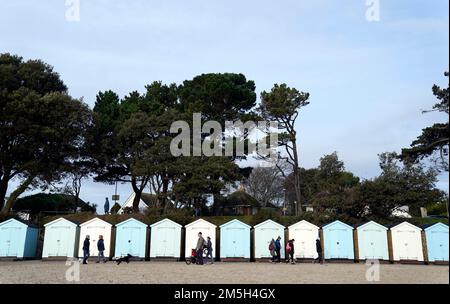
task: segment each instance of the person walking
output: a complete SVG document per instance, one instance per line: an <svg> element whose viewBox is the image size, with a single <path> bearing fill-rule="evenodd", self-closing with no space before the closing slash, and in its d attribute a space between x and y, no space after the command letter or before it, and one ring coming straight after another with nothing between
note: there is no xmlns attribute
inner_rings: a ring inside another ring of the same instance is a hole
<svg viewBox="0 0 450 304"><path fill-rule="evenodd" d="M281 237L279 236L275 242L276 261L277 263L281 263Z"/></svg>
<svg viewBox="0 0 450 304"><path fill-rule="evenodd" d="M211 239L208 235L206 242L206 246L205 247L207 251L206 256L206 263L208 263L208 259L210 258L211 260L211 264L214 264L214 260L212 252L213 252L212 243Z"/></svg>
<svg viewBox="0 0 450 304"><path fill-rule="evenodd" d="M291 264L295 264L294 253L295 255L295 247L294 245L295 239L291 239L293 240L289 240L286 247L286 254L288 258L287 259L287 263L291 262Z"/></svg>
<svg viewBox="0 0 450 304"><path fill-rule="evenodd" d="M205 245L205 241L202 235L202 232L199 232L198 235L198 239L197 244L195 249L197 254L197 264L201 265L205 264L203 262L203 250Z"/></svg>
<svg viewBox="0 0 450 304"><path fill-rule="evenodd" d="M110 205L108 197L105 198L104 208L104 212L105 214L109 214L110 209Z"/></svg>
<svg viewBox="0 0 450 304"><path fill-rule="evenodd" d="M320 238L317 238L316 243L316 249L318 256L317 260L319 260L317 261L321 263L319 264L323 264L323 257L322 250L322 246Z"/></svg>
<svg viewBox="0 0 450 304"><path fill-rule="evenodd" d="M82 247L83 253L83 264L88 264L88 259L90 255L90 236L88 235L86 235L86 237L83 243L83 249Z"/></svg>
<svg viewBox="0 0 450 304"><path fill-rule="evenodd" d="M99 235L99 240L97 242L98 255L98 259L96 263L100 263L101 259L105 264L107 261L104 255L105 248L103 236L101 235Z"/></svg>
<svg viewBox="0 0 450 304"><path fill-rule="evenodd" d="M270 241L269 248L268 247L271 257L271 261L272 263L275 262L275 240L273 239Z"/></svg>

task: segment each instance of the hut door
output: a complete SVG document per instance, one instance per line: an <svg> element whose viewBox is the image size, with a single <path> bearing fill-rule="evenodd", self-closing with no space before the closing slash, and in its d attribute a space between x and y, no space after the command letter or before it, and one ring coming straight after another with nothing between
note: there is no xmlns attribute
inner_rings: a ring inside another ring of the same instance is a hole
<svg viewBox="0 0 450 304"><path fill-rule="evenodd" d="M164 257L165 255L167 244L167 233L168 227L157 227L157 230L155 234L155 237L157 241L155 247L156 245L156 257Z"/></svg>
<svg viewBox="0 0 450 304"><path fill-rule="evenodd" d="M126 232L127 238L128 253L132 255L133 256L139 256L139 240L138 242L139 236L139 228L133 227L126 227L127 233Z"/></svg>
<svg viewBox="0 0 450 304"><path fill-rule="evenodd" d="M68 256L68 232L70 228L68 227L54 227L57 229L55 234L56 238L56 252L55 256L60 256L65 257L63 256Z"/></svg>
<svg viewBox="0 0 450 304"><path fill-rule="evenodd" d="M238 258L239 257L244 257L245 255L243 251L244 251L244 247L242 237L245 233L243 228L232 228L230 229L231 243L231 249L232 257Z"/></svg>
<svg viewBox="0 0 450 304"><path fill-rule="evenodd" d="M0 231L0 255L1 257L5 257L7 256L9 243L8 241L10 236L9 233L8 228L1 228Z"/></svg>
<svg viewBox="0 0 450 304"><path fill-rule="evenodd" d="M333 234L332 240L334 241L334 246L336 246L336 250L334 258L332 255L332 258L341 259L347 259L348 257L346 250L347 246L347 243L345 237L345 233L348 231L344 229L335 229L331 230Z"/></svg>
<svg viewBox="0 0 450 304"><path fill-rule="evenodd" d="M432 231L431 233L433 242L429 242L436 246L434 251L435 253L433 258L437 261L447 261L448 259L449 252L449 248L448 244L449 236L448 232L440 231Z"/></svg>
<svg viewBox="0 0 450 304"><path fill-rule="evenodd" d="M378 256L377 253L377 247L378 249L377 242L377 238L380 232L380 230L374 229L364 229L363 232L365 237L364 240L364 244L363 244L366 251L366 256L363 258L370 259L380 259L383 257Z"/></svg>
<svg viewBox="0 0 450 304"><path fill-rule="evenodd" d="M16 227L12 227L8 229L9 231L9 238L7 241L7 256L14 257L18 256L18 249L19 241L21 238L20 236L21 228Z"/></svg>
<svg viewBox="0 0 450 304"><path fill-rule="evenodd" d="M168 227L165 229L166 233L164 241L164 256L168 257L175 256L175 245L174 241L176 238L176 231L174 227Z"/></svg>
<svg viewBox="0 0 450 304"><path fill-rule="evenodd" d="M401 251L400 260L418 260L417 253L415 249L416 237L416 231L412 230L406 230L402 231L398 231L401 236L400 241L400 245L402 249Z"/></svg>

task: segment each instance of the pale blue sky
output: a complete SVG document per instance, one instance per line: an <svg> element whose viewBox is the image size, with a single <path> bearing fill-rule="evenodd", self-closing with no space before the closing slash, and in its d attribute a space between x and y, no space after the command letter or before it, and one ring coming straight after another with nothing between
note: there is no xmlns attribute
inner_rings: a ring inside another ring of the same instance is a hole
<svg viewBox="0 0 450 304"><path fill-rule="evenodd" d="M365 0L259 1L139 0L81 0L80 22L67 22L65 18L66 8L64 0L0 0L0 52L16 53L26 58L39 58L54 66L68 86L72 97L82 97L92 107L97 91L112 89L122 96L133 90L143 91L145 85L155 80L179 83L201 73L218 72L237 72L256 82L258 93L271 88L274 83L285 82L289 85L311 93L311 104L303 110L297 126L300 138L301 164L306 168L317 166L320 156L337 150L348 170L366 179L379 174L377 154L387 151L398 151L409 144L419 134L421 129L445 117L437 114L422 115L420 110L429 108L436 102L430 90L433 84L445 85L443 74L449 65L449 0L380 0L380 22L368 22L365 17L367 7ZM102 205L105 196L110 196L115 189L111 186L87 183L82 191L82 199ZM118 187L123 200L132 192L128 184ZM448 176L442 176L438 186L448 190Z"/></svg>

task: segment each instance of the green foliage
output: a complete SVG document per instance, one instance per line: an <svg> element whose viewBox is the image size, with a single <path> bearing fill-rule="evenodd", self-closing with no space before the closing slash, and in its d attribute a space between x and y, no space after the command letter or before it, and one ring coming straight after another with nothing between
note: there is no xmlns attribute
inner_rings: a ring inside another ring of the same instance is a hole
<svg viewBox="0 0 450 304"><path fill-rule="evenodd" d="M67 88L52 67L38 60L31 60L24 62L21 57L5 54L0 54L0 202L3 203L10 179L17 178L21 184L12 192L8 201L3 208L3 212L8 212L19 195L30 187L47 186L49 182L58 181L67 170L71 162L79 158L86 134L91 124L91 111L82 101L71 98L67 93Z"/></svg>
<svg viewBox="0 0 450 304"><path fill-rule="evenodd" d="M203 74L191 80L184 81L180 89L180 96L182 111L188 114L191 118L193 113L201 113L205 119L219 121L223 126L225 121L235 121L241 118L248 119L244 117L256 104L255 82L247 80L245 76L241 74L226 73L224 74Z"/></svg>
<svg viewBox="0 0 450 304"><path fill-rule="evenodd" d="M435 84L432 90L439 102L434 105L432 111L436 111L446 114L447 123L436 123L422 130L422 134L418 138L412 142L411 147L403 149L399 158L406 162L411 162L416 163L422 160L435 156L433 160L436 164L436 168L447 171L449 170L449 164L448 160L449 152L449 123L448 119L449 111L449 87L445 88L441 88ZM449 77L449 73L447 71L444 76ZM432 112L430 111L424 111L427 112Z"/></svg>
<svg viewBox="0 0 450 304"><path fill-rule="evenodd" d="M74 203L75 199L73 196L64 194L49 194L42 193L38 194L32 195L20 198L16 201L13 207L13 211L21 211L23 210L28 211L32 214L37 214L44 211L73 212L75 208ZM95 213L95 208L82 200L78 199L77 207L81 208L81 212L90 212Z"/></svg>
<svg viewBox="0 0 450 304"><path fill-rule="evenodd" d="M361 201L363 205L367 207L370 214L378 218L389 218L395 209L402 206L409 206L414 215L419 213L419 208L427 205L432 202L441 201L445 194L434 186L437 179L437 172L432 169L425 170L421 164L413 164L409 163L404 165L398 164L396 153L385 153L380 156L380 166L382 170L382 174L378 177L372 180L364 181L361 186Z"/></svg>

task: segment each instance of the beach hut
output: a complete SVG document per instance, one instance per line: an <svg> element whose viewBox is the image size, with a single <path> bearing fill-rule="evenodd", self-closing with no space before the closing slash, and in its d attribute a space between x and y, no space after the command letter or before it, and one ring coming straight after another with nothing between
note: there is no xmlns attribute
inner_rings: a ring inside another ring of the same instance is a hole
<svg viewBox="0 0 450 304"><path fill-rule="evenodd" d="M430 262L449 262L449 227L442 223L437 223L425 229L426 242L427 246L428 260Z"/></svg>
<svg viewBox="0 0 450 304"><path fill-rule="evenodd" d="M384 226L373 221L364 224L357 227L358 252L359 260L375 259L380 260L389 260L388 241L387 234L388 228Z"/></svg>
<svg viewBox="0 0 450 304"><path fill-rule="evenodd" d="M199 219L185 226L186 231L185 240L185 257L191 257L191 250L196 247L198 239L198 232L202 232L203 237L205 240L209 236L213 245L213 255L216 250L215 246L216 244L216 226L209 222L202 219Z"/></svg>
<svg viewBox="0 0 450 304"><path fill-rule="evenodd" d="M179 224L169 219L164 219L160 221L151 225L150 258L172 258L179 259L181 252L181 232L182 226Z"/></svg>
<svg viewBox="0 0 450 304"><path fill-rule="evenodd" d="M129 254L136 258L145 259L146 255L147 233L147 225L133 218L131 218L116 224L115 253L115 257L121 257L125 256Z"/></svg>
<svg viewBox="0 0 450 304"><path fill-rule="evenodd" d="M72 258L77 256L77 252L79 240L79 228L77 224L64 218L59 218L55 220L44 225L45 229L44 243L43 247L42 258L46 259L49 258L58 258L56 257Z"/></svg>
<svg viewBox="0 0 450 304"><path fill-rule="evenodd" d="M24 223L24 222L14 219L10 219L1 223L0 224L0 258L32 258L36 256L37 243L38 237L38 229Z"/></svg>
<svg viewBox="0 0 450 304"><path fill-rule="evenodd" d="M106 258L111 256L111 247L112 225L105 221L98 218L94 218L90 220L81 224L80 227L79 253L79 257L83 257L83 243L87 235L91 236L90 237L90 256L98 256L97 242L101 234L104 240L105 248L104 254Z"/></svg>
<svg viewBox="0 0 450 304"><path fill-rule="evenodd" d="M288 227L288 231L289 239L295 239L295 258L300 259L316 259L318 255L316 248L316 241L319 236L319 227L309 222L303 220Z"/></svg>
<svg viewBox="0 0 450 304"><path fill-rule="evenodd" d="M418 227L407 222L404 222L395 226L390 229L391 233L392 243L393 260L396 261L415 261L424 262L423 251L422 234L421 236L422 229Z"/></svg>
<svg viewBox="0 0 450 304"><path fill-rule="evenodd" d="M353 228L350 226L340 221L336 221L322 227L323 231L324 257L326 259L335 259L350 260L354 260Z"/></svg>
<svg viewBox="0 0 450 304"><path fill-rule="evenodd" d="M255 255L255 259L271 258L270 252L268 248L272 239L276 239L281 236L281 257L283 257L285 252L284 237L284 233L285 227L282 225L271 220L268 220L259 224L254 227L255 242L254 247Z"/></svg>
<svg viewBox="0 0 450 304"><path fill-rule="evenodd" d="M237 258L244 259L250 259L250 251L251 247L250 242L250 226L236 219L235 219L220 226L220 255L221 259L233 259Z"/></svg>

